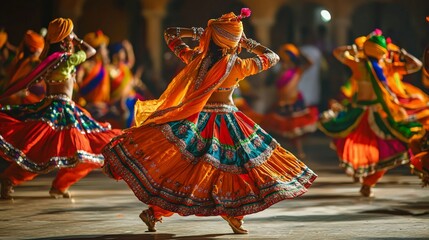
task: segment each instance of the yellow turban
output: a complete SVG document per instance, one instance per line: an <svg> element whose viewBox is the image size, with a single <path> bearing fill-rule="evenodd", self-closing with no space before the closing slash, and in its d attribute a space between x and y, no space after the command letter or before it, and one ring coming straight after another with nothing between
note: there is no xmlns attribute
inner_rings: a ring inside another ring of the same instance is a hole
<svg viewBox="0 0 429 240"><path fill-rule="evenodd" d="M387 55L387 46L385 38L382 36L372 36L366 41L365 42L363 47L364 51L364 52L367 56L376 58L377 59L381 59L386 53Z"/></svg>
<svg viewBox="0 0 429 240"><path fill-rule="evenodd" d="M70 35L73 30L73 23L71 19L65 18L57 18L50 22L48 28L46 36L46 42L49 44L56 43L61 41L65 38Z"/></svg>
<svg viewBox="0 0 429 240"><path fill-rule="evenodd" d="M35 52L39 50L41 51L44 47L44 39L42 36L35 32L31 30L28 30L25 35L24 38L24 42L26 46L31 50L29 51Z"/></svg>
<svg viewBox="0 0 429 240"><path fill-rule="evenodd" d="M6 32L2 31L0 31L0 48L4 47L3 46L7 41L8 36Z"/></svg>
<svg viewBox="0 0 429 240"><path fill-rule="evenodd" d="M298 57L300 56L300 52L298 48L293 44L288 43L282 45L279 50L279 55L283 61L289 61L294 60Z"/></svg>
<svg viewBox="0 0 429 240"><path fill-rule="evenodd" d="M86 42L93 47L96 48L101 47L99 46L103 44L108 45L109 41L109 37L107 37L100 29L99 31L87 33L84 37L84 41Z"/></svg>

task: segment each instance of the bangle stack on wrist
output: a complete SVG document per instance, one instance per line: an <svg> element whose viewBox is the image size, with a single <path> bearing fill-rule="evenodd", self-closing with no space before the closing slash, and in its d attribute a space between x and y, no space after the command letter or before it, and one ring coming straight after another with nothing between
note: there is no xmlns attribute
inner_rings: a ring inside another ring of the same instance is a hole
<svg viewBox="0 0 429 240"><path fill-rule="evenodd" d="M200 38L204 31L204 29L200 27L196 28L198 27L193 27L191 28L193 33L192 34L192 39L195 40L200 40Z"/></svg>
<svg viewBox="0 0 429 240"><path fill-rule="evenodd" d="M246 41L247 48L248 52L252 52L256 47L260 45L261 44L256 41L250 38L247 38Z"/></svg>

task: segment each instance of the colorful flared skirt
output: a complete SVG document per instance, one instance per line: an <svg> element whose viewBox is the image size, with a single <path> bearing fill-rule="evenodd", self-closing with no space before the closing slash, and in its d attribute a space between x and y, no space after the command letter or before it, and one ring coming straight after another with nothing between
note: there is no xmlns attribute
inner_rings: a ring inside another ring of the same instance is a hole
<svg viewBox="0 0 429 240"><path fill-rule="evenodd" d="M122 133L122 131L117 129L111 129L109 123L101 123L96 121L84 110L77 106L71 99L64 95L51 95L46 97L41 101L35 104L15 105L9 105L3 106L0 110L0 156L9 161L15 162L23 168L29 171L39 173L46 173L56 168L73 167L80 162L91 163L101 167L104 162L104 158L101 152L102 148L114 137Z"/></svg>
<svg viewBox="0 0 429 240"><path fill-rule="evenodd" d="M340 165L348 175L359 177L364 177L381 170L386 170L409 162L408 148L407 143L412 137L424 133L423 129L420 123L416 122L405 122L401 123L392 121L390 118L381 116L379 110L382 107L375 102L362 102L354 107L350 107L345 111L341 112L335 117L331 119L319 122L319 129L329 136L333 138L334 146L340 159Z"/></svg>
<svg viewBox="0 0 429 240"><path fill-rule="evenodd" d="M304 194L317 176L314 172L289 152L278 145L274 139L233 105L208 105L200 112L186 119L159 125L144 126L128 129L126 133L112 140L103 151L106 160L104 170L109 176L126 181L138 199L147 204L154 205L181 215L195 215L204 216L221 215L240 216L258 212L282 200L294 198Z"/></svg>
<svg viewBox="0 0 429 240"><path fill-rule="evenodd" d="M261 125L267 132L282 136L288 138L295 138L303 135L309 133L317 131L318 114L319 114L317 107L309 107L305 106L305 104L301 94L300 94L294 104L279 106L273 111L264 116Z"/></svg>

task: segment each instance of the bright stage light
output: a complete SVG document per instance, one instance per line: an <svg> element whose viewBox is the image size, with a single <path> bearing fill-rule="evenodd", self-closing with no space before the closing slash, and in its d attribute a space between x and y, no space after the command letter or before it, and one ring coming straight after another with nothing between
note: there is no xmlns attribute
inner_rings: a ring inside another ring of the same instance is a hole
<svg viewBox="0 0 429 240"><path fill-rule="evenodd" d="M329 11L325 10L321 10L320 13L322 20L322 21L327 22L329 22L331 19L331 13L330 15Z"/></svg>

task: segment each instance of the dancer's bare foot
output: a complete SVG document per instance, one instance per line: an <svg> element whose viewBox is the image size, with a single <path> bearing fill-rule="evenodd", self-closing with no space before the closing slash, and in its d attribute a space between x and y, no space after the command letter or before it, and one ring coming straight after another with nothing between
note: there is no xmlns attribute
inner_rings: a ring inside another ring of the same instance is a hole
<svg viewBox="0 0 429 240"><path fill-rule="evenodd" d="M142 221L147 225L149 233L150 232L156 232L156 227L155 229L156 223L157 221L162 222L162 219L156 219L154 216L153 210L150 208L141 212L141 213L139 216Z"/></svg>
<svg viewBox="0 0 429 240"><path fill-rule="evenodd" d="M374 194L372 190L372 187L367 185L362 185L361 189L360 190L361 195L365 197L374 197Z"/></svg>
<svg viewBox="0 0 429 240"><path fill-rule="evenodd" d="M62 198L70 198L72 197L71 192L66 190L65 192L64 190L64 192L57 189L53 187L52 186L49 192L49 193L52 198L57 198L55 199Z"/></svg>
<svg viewBox="0 0 429 240"><path fill-rule="evenodd" d="M222 216L222 218L226 220L229 224L235 234L248 234L248 230L242 228L243 221L239 219L229 216Z"/></svg>
<svg viewBox="0 0 429 240"><path fill-rule="evenodd" d="M0 199L6 200L10 200L13 199L11 195L14 191L13 190L13 186L10 180L8 179L1 179L1 194Z"/></svg>

